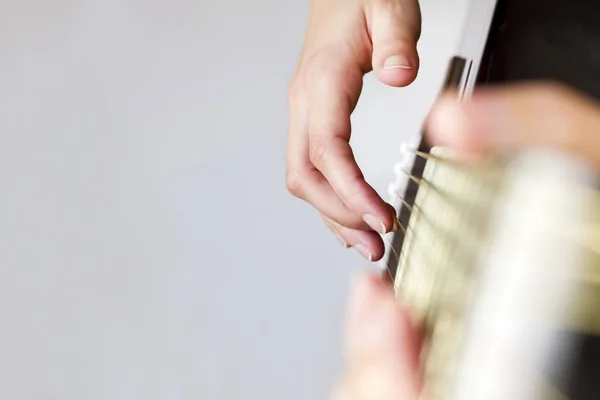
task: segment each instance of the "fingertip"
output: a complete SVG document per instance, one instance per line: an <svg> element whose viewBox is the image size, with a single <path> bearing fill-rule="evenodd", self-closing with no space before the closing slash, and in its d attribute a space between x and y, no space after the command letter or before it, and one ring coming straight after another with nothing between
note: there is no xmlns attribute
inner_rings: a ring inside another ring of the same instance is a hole
<svg viewBox="0 0 600 400"><path fill-rule="evenodd" d="M429 142L433 145L446 146L451 148L460 153L468 154L480 152L482 145L480 138L477 134L477 130L475 124L463 105L453 96L448 94L440 97L434 105L426 121L426 129Z"/></svg>
<svg viewBox="0 0 600 400"><path fill-rule="evenodd" d="M360 246L361 246L368 251L368 255L364 254L359 250L363 256L370 262L376 262L382 259L385 253L385 249L383 241L381 237L378 233L372 232L360 232L361 238L360 242Z"/></svg>
<svg viewBox="0 0 600 400"><path fill-rule="evenodd" d="M377 232L381 234L384 234L388 232L388 228L384 221L388 219L386 218L382 219L371 214L364 214L362 218L364 222L368 224L370 228Z"/></svg>
<svg viewBox="0 0 600 400"><path fill-rule="evenodd" d="M372 302L378 293L379 277L371 273L365 272L361 272L353 280L352 287L350 293L350 310L353 315L358 315L370 306Z"/></svg>
<svg viewBox="0 0 600 400"><path fill-rule="evenodd" d="M463 141L464 132L469 127L468 122L465 118L459 104L445 95L436 101L427 119L427 131L430 141L434 144L455 147Z"/></svg>
<svg viewBox="0 0 600 400"><path fill-rule="evenodd" d="M367 203L373 211L369 211L362 215L362 220L374 231L383 235L397 231L399 227L399 222L397 218L397 211L390 204L385 202L380 198L378 198L381 204L377 204L377 208L372 201Z"/></svg>
<svg viewBox="0 0 600 400"><path fill-rule="evenodd" d="M384 250L383 246L378 243L373 241L369 239L365 240L364 239L361 243L357 243L351 246L365 259L370 262L376 262L382 259L384 254Z"/></svg>
<svg viewBox="0 0 600 400"><path fill-rule="evenodd" d="M383 256L385 252L385 247L381 236L377 233L370 231L358 230L345 227L334 222L325 217L323 219L328 227L335 233L346 248L352 248L360 254L364 258L370 262L379 261Z"/></svg>
<svg viewBox="0 0 600 400"><path fill-rule="evenodd" d="M382 57L373 63L374 67L374 71L379 80L384 84L395 87L405 87L412 83L416 78L419 67L418 57L414 55L397 54L384 57Z"/></svg>
<svg viewBox="0 0 600 400"><path fill-rule="evenodd" d="M376 252L372 253L371 260L369 261L373 262L377 262L380 261L383 257L385 252L384 251L383 249L377 249Z"/></svg>

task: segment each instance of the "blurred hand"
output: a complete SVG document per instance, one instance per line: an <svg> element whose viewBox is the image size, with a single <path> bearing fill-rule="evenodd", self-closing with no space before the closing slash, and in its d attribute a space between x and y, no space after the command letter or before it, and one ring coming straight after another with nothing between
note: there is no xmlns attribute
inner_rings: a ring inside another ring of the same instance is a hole
<svg viewBox="0 0 600 400"><path fill-rule="evenodd" d="M417 400L420 392L420 381L418 365L420 346L419 336L408 314L395 298L391 285L382 278L366 275L359 278L351 294L346 328L345 353L346 358L344 373L332 396L332 400Z"/></svg>
<svg viewBox="0 0 600 400"><path fill-rule="evenodd" d="M491 152L505 152L526 148L550 148L566 152L579 157L588 162L596 171L600 172L600 104L595 100L578 93L567 87L555 84L523 84L503 87L481 89L474 94L471 100L461 103L457 102L455 94L448 94L441 97L433 107L427 122L428 140L435 145L443 145L451 147L467 158Z"/></svg>
<svg viewBox="0 0 600 400"><path fill-rule="evenodd" d="M600 172L600 104L568 88L553 84L529 84L478 90L468 102L457 103L455 93L442 96L434 106L427 121L429 139L432 144L452 147L467 158L491 152L503 152L531 147L545 147L564 151L580 157ZM412 323L408 314L395 298L392 288L383 279L367 276L360 278L351 294L346 332L345 351L346 356L344 373L333 395L332 400L372 400L416 400L420 392L420 381L418 359L420 348L418 331Z"/></svg>
<svg viewBox="0 0 600 400"><path fill-rule="evenodd" d="M384 248L382 240L376 232L385 233L397 229L395 210L385 203L365 180L355 161L349 142L351 130L350 116L357 103L362 87L363 75L372 70L383 83L393 86L406 86L415 79L419 64L416 46L420 33L420 12L417 0L313 0L305 42L289 90L290 122L287 157L287 187L292 194L307 201L319 210L326 224L338 237L346 247L354 247L367 259L375 261L383 256Z"/></svg>

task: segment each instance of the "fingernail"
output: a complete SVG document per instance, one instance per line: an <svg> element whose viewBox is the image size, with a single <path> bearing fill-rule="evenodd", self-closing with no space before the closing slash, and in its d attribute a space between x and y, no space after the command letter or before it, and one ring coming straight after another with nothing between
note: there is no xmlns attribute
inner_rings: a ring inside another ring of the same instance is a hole
<svg viewBox="0 0 600 400"><path fill-rule="evenodd" d="M407 58L403 55L395 55L386 59L382 68L388 70L393 69L412 69L412 67L409 62Z"/></svg>
<svg viewBox="0 0 600 400"><path fill-rule="evenodd" d="M368 248L362 244L357 244L353 246L360 254L370 262L372 262L372 255Z"/></svg>
<svg viewBox="0 0 600 400"><path fill-rule="evenodd" d="M397 232L400 228L400 223L397 217L394 216L393 222L393 226L391 232Z"/></svg>
<svg viewBox="0 0 600 400"><path fill-rule="evenodd" d="M363 215L363 220L374 230L379 233L383 234L387 233L387 230L385 226L382 221L378 218L370 214L367 214Z"/></svg>

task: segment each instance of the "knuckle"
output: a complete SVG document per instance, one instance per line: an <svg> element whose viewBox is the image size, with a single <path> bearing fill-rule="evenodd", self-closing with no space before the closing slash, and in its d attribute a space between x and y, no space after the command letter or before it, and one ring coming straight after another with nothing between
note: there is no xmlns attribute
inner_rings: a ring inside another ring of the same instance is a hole
<svg viewBox="0 0 600 400"><path fill-rule="evenodd" d="M359 93L363 83L363 75L371 69L365 66L371 62L372 49L355 41L341 40L335 40L311 51L305 57L298 75L298 79L304 89L316 97L320 97L332 95L336 98L340 96L353 98Z"/></svg>
<svg viewBox="0 0 600 400"><path fill-rule="evenodd" d="M321 140L312 140L310 146L309 157L312 164L318 168L319 167L324 165L328 157L329 151L327 143Z"/></svg>
<svg viewBox="0 0 600 400"><path fill-rule="evenodd" d="M303 179L300 173L293 171L288 170L286 174L286 186L289 193L296 197L302 197Z"/></svg>
<svg viewBox="0 0 600 400"><path fill-rule="evenodd" d="M341 226L350 229L360 229L363 227L363 223L362 219L358 216L352 215L344 215L346 216L341 216L336 222Z"/></svg>
<svg viewBox="0 0 600 400"><path fill-rule="evenodd" d="M325 64L323 61L323 56L321 51L317 51L307 60L303 70L304 79L307 85L307 86L311 86L320 85L323 80L323 72Z"/></svg>
<svg viewBox="0 0 600 400"><path fill-rule="evenodd" d="M317 88L330 85L335 78L340 76L338 74L339 65L344 63L339 60L344 57L341 54L349 52L340 50L344 47L342 43L339 43L337 48L327 45L313 51L311 54L307 55L302 71L304 82L307 87L313 87Z"/></svg>
<svg viewBox="0 0 600 400"><path fill-rule="evenodd" d="M421 12L418 3L398 1L394 0L372 0L372 6L376 11L380 15L384 16L385 20L395 33L405 41L414 45L420 37L421 33Z"/></svg>
<svg viewBox="0 0 600 400"><path fill-rule="evenodd" d="M322 166L331 159L349 159L353 158L352 150L347 140L344 139L346 133L342 131L333 131L326 134L313 131L311 133L309 148L309 157L314 166Z"/></svg>
<svg viewBox="0 0 600 400"><path fill-rule="evenodd" d="M338 210L333 214L325 216L336 225L334 225L337 229L341 229L362 230L364 227L364 223L361 217L357 215L350 210Z"/></svg>
<svg viewBox="0 0 600 400"><path fill-rule="evenodd" d="M293 77L288 86L287 91L287 95L288 101L289 103L293 103L299 96L300 89L298 81L298 80L297 76Z"/></svg>
<svg viewBox="0 0 600 400"><path fill-rule="evenodd" d="M364 200L366 195L363 187L366 183L363 179L355 178L349 178L344 187L340 188L340 195L351 209L361 209L361 204Z"/></svg>

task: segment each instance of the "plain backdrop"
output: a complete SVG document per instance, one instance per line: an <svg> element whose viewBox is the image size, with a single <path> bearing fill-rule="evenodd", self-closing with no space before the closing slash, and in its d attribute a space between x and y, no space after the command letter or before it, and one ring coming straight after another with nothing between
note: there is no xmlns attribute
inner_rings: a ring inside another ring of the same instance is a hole
<svg viewBox="0 0 600 400"><path fill-rule="evenodd" d="M344 250L322 224L314 209L287 194L284 183L287 124L286 90L304 34L309 1L239 0L7 0L0 8L0 399L159 399L296 400L325 399L340 366L340 330L349 280L365 263L351 250ZM434 98L459 35L465 0L422 0L424 24L420 47L422 66L418 81L408 89L389 89L369 75L354 120L353 148L368 180L384 195L403 139L416 132Z"/></svg>

